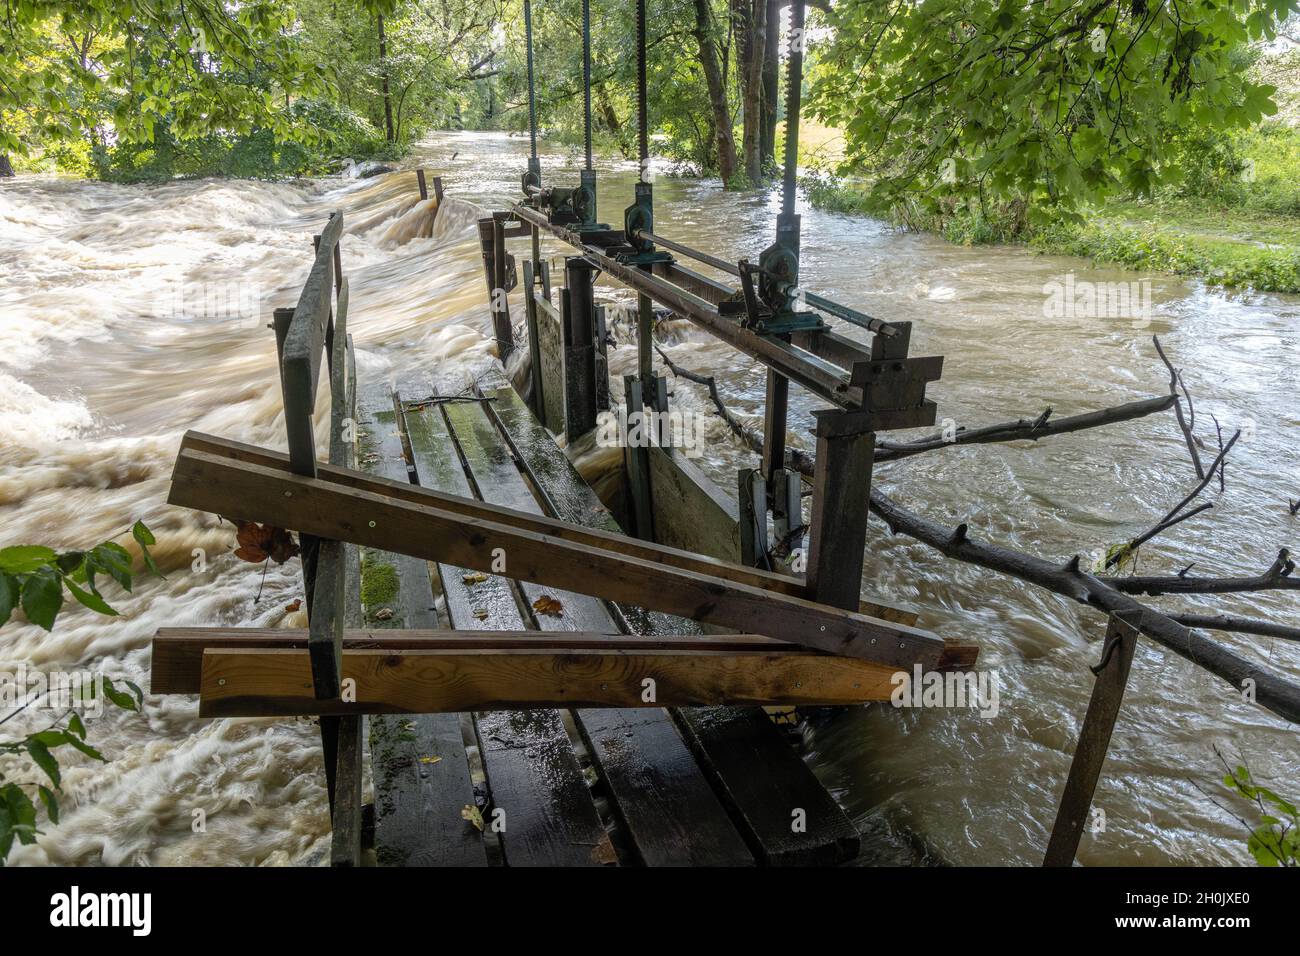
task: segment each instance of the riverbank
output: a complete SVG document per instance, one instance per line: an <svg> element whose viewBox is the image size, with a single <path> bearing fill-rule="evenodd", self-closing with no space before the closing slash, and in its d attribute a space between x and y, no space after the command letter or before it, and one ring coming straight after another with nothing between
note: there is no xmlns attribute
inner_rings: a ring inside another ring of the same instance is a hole
<svg viewBox="0 0 1300 956"><path fill-rule="evenodd" d="M995 243L1023 244L1043 253L1080 256L1098 263L1199 278L1213 285L1264 292L1300 293L1300 129L1275 123L1215 144L1216 154L1198 157L1198 168L1188 170L1182 183L1150 198L1114 200L1085 213L1081 222L1029 225L1021 210L974 213L962 210L940 216L909 217L900 227L939 235L951 242L968 246ZM839 159L835 132L823 129L801 129L801 141L812 140L800 153L813 171L801 180L807 198L817 209L854 214L878 214L869 201L867 180L837 177L821 171Z"/></svg>

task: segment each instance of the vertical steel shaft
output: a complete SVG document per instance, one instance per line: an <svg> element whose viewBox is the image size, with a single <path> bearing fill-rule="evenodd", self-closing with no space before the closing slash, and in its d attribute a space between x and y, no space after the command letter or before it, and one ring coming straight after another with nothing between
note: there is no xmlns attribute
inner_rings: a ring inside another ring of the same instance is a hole
<svg viewBox="0 0 1300 956"><path fill-rule="evenodd" d="M529 119L531 158L537 158L537 135L535 93L533 43L531 9L531 0L524 0L524 14L526 37L526 45L529 109Z"/></svg>
<svg viewBox="0 0 1300 956"><path fill-rule="evenodd" d="M591 94L591 61L590 38L590 0L583 0L582 9L584 105L585 169L593 170L592 153L592 117Z"/></svg>
<svg viewBox="0 0 1300 956"><path fill-rule="evenodd" d="M645 172L645 162L648 157L648 110L647 79L647 31L646 0L637 0L636 14L638 70L638 125L639 157L641 161L643 177Z"/></svg>
<svg viewBox="0 0 1300 956"><path fill-rule="evenodd" d="M788 63L786 102L783 195L782 212L787 215L793 215L795 207L795 198L803 64L805 9L804 0L794 0L791 5L790 29L788 37Z"/></svg>

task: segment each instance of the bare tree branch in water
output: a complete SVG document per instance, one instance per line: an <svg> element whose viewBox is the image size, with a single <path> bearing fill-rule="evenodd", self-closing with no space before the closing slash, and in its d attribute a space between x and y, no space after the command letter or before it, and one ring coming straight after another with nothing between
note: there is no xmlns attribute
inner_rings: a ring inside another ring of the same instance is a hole
<svg viewBox="0 0 1300 956"><path fill-rule="evenodd" d="M1278 638L1290 641L1300 642L1300 627L1294 627L1257 619L1228 615L1192 614L1170 614L1172 619L1187 627L1257 635Z"/></svg>
<svg viewBox="0 0 1300 956"><path fill-rule="evenodd" d="M1152 337L1156 351L1170 373L1170 393L1175 399L1175 413L1180 429L1183 433L1198 479L1205 477L1204 471L1192 427L1185 418L1178 395L1179 388L1182 383L1181 374L1168 359L1156 335ZM1189 410L1191 406L1191 399L1188 393Z"/></svg>
<svg viewBox="0 0 1300 956"><path fill-rule="evenodd" d="M1223 468L1227 455L1240 437L1241 433L1239 429L1231 439L1221 450L1197 486L1153 526L1110 555L1106 561L1105 567L1109 568L1120 562L1127 554L1131 554L1142 544L1178 523L1213 507L1209 502L1189 512L1183 511L1204 489L1214 477L1215 473Z"/></svg>
<svg viewBox="0 0 1300 956"><path fill-rule="evenodd" d="M1255 702L1287 720L1300 723L1300 686L1214 642L1194 628L1250 633L1295 640L1298 630L1262 621L1218 615L1171 615L1140 604L1130 594L1217 593L1300 587L1300 579L1290 577L1295 565L1284 548L1269 571L1252 578L1202 578L1189 576L1191 564L1176 576L1137 578L1098 577L1083 569L1078 554L1063 565L1027 553L971 538L966 522L951 529L918 515L874 488L870 491L870 510L895 532L905 534L954 559L1015 577L1106 613L1123 615L1151 639L1224 680L1240 693L1253 686ZM1148 531L1133 540L1138 544L1210 507L1209 503L1184 511L1218 471L1241 432L1224 445L1207 473L1200 460L1195 440L1184 419L1177 391L1179 379L1157 339L1153 339L1162 360L1171 371L1171 395L1057 421L1055 431L1048 431L1049 410L1037 418L971 430L965 443L1030 439L1132 419L1173 406L1201 480L1197 488ZM722 401L713 378L680 368L660 349L660 355L674 374L708 386L711 399L732 431L753 451L761 454L762 438L755 429L744 426ZM917 442L879 444L875 460L882 460L882 452L903 457L953 444L929 438ZM787 465L810 479L815 471L815 457L792 449L787 451ZM1075 423L1088 418L1092 423L1061 429L1062 423Z"/></svg>
<svg viewBox="0 0 1300 956"><path fill-rule="evenodd" d="M1125 593L1139 595L1158 596L1168 594L1218 594L1252 592L1271 590L1300 590L1300 578L1292 576L1295 564L1286 548L1282 548L1273 564L1263 574L1247 577L1197 577L1184 573L1167 576L1106 577L1102 579L1109 585Z"/></svg>

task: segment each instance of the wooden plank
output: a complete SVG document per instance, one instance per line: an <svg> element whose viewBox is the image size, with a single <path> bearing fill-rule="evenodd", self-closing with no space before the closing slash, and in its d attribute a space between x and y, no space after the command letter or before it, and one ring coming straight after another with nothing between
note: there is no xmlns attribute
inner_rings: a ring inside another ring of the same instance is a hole
<svg viewBox="0 0 1300 956"><path fill-rule="evenodd" d="M593 865L617 862L616 858L557 710L534 710L525 712L475 714L475 724L493 809L503 811L505 827L498 835L508 865ZM421 486L462 494L468 492L468 482L446 423L437 407L410 413L406 417L412 454ZM526 625L507 582L491 574L484 582L448 573L442 566L448 608L463 606L472 608L469 620L480 629L520 631ZM464 599L453 599L452 591L473 589ZM452 612L453 625L464 626Z"/></svg>
<svg viewBox="0 0 1300 956"><path fill-rule="evenodd" d="M516 600L508 579L494 574L485 575L474 569L440 562L436 567L439 575L447 614L452 626L461 629L519 629ZM416 472L423 488L449 492L469 499L472 492L444 418L437 406L429 406L425 409L407 410L404 419Z"/></svg>
<svg viewBox="0 0 1300 956"><path fill-rule="evenodd" d="M506 509L515 525L591 546L619 550L630 556L639 556L658 563L702 573L796 597L806 597L806 585L798 578L722 561L715 558L626 537L612 517L583 482L584 492L574 491L609 519L588 526L579 518L561 521ZM491 508L464 496L468 492L452 492L459 497L449 502L410 482L377 480L353 471L321 464L317 477L339 485L421 503L433 500L467 514L490 518L500 513L501 509ZM181 447L272 468L287 469L287 458L283 453L193 431L186 433ZM532 468L532 451L556 446L551 436L534 437L523 428L512 436L517 442L529 444L520 457ZM915 614L868 601L864 613L910 625L915 623ZM504 411L506 405L498 386L487 395L490 402ZM563 483L551 493L565 494ZM567 513L561 506L556 513Z"/></svg>
<svg viewBox="0 0 1300 956"><path fill-rule="evenodd" d="M559 434L564 431L564 394L562 320L559 312L552 304L548 294L539 292L532 296L537 312L540 358L541 363L540 372L543 384L544 413L542 417L545 425L552 433Z"/></svg>
<svg viewBox="0 0 1300 956"><path fill-rule="evenodd" d="M860 849L860 838L855 828L805 763L786 745L762 711L749 708L715 708L707 710L679 710L675 712L679 728L730 810L760 862L767 865L830 865L854 858ZM755 768L782 768L783 773L758 773Z"/></svg>
<svg viewBox="0 0 1300 956"><path fill-rule="evenodd" d="M593 866L617 864L617 855L601 824L557 709L478 713L476 724L492 796L492 811L504 814L488 821L505 827L500 834L506 863L511 866Z"/></svg>
<svg viewBox="0 0 1300 956"><path fill-rule="evenodd" d="M418 504L393 496L358 490L188 449L183 445L173 474L169 502L236 518L277 522L302 532L452 563L489 574L500 553L508 555L511 577L553 587L568 587L606 599L628 602L747 632L762 633L838 653L886 664L936 666L944 652L944 642L930 633L808 601L604 549L594 548L519 527L512 511L488 506L494 521L465 514L466 499L428 492L430 504ZM544 520L525 515L529 522Z"/></svg>
<svg viewBox="0 0 1300 956"><path fill-rule="evenodd" d="M892 668L835 656L725 651L567 649L560 652L490 648L419 650L360 649L343 653L342 679L355 681L356 699L319 700L312 692L310 655L303 650L207 648L202 657L200 717L331 715L421 713L552 707L694 707L733 703L779 706L831 706L887 700L894 688Z"/></svg>
<svg viewBox="0 0 1300 956"><path fill-rule="evenodd" d="M585 709L578 713L578 726L598 768L613 794L616 814L631 840L640 862L649 866L752 866L755 859L727 815L665 710Z"/></svg>
<svg viewBox="0 0 1300 956"><path fill-rule="evenodd" d="M342 232L343 218L341 213L335 212L322 232L315 258L284 339L281 362L281 381L285 406L290 454L294 459L314 459L314 438L309 425L314 408L322 354L330 322L334 287L334 249Z"/></svg>
<svg viewBox="0 0 1300 956"><path fill-rule="evenodd" d="M759 859L770 862L814 862L843 856L853 845L844 841L856 831L805 764L761 711L750 708L732 707L700 711L692 732L696 750L706 756L716 748L725 748L735 739L745 740L748 753L761 753L763 759L738 771L754 779L750 785L725 789L721 782L716 783L719 792L727 795L728 811ZM516 448L527 449L520 456L530 465L530 476L556 515L609 531L618 527L554 442L536 427L519 397L507 386L491 390L493 412L501 419ZM818 808L810 817L806 841L791 845L783 828L771 823L760 804L774 794L787 805ZM615 604L613 608L624 624L647 636L684 626L697 627L694 623L629 605ZM709 640L726 639L714 635Z"/></svg>
<svg viewBox="0 0 1300 956"><path fill-rule="evenodd" d="M1096 679L1044 858L1044 866L1071 866L1074 861L1119 712L1136 648L1139 630L1120 618L1112 615L1108 627L1102 661L1094 671Z"/></svg>
<svg viewBox="0 0 1300 956"><path fill-rule="evenodd" d="M337 766L335 776L336 794L331 816L332 833L331 846L331 866L353 867L361 865L361 847L363 780L363 752L362 739L364 718L358 714L338 718Z"/></svg>
<svg viewBox="0 0 1300 956"><path fill-rule="evenodd" d="M680 450L669 447L653 446L647 450L650 468L650 484L656 519L655 533L658 543L735 563L740 562L740 532L736 504L721 492Z"/></svg>
<svg viewBox="0 0 1300 956"><path fill-rule="evenodd" d="M402 618L394 628L351 628L344 631L343 650L383 650L530 649L557 652L571 649L646 650L669 650L685 653L706 650L740 653L775 653L826 656L820 652L759 635L741 634L704 635L696 633L647 635L580 631L529 631L447 630L432 628L410 628ZM207 648L248 649L306 649L308 632L304 629L261 628L190 627L158 629L152 642L151 694L197 694L200 690L202 655ZM404 617L413 602L397 600L398 615Z"/></svg>
<svg viewBox="0 0 1300 956"><path fill-rule="evenodd" d="M443 410L465 467L483 501L537 514L542 512L514 461L511 450L485 411L483 402L448 404ZM538 626L542 631L586 631L609 632L617 630L604 605L598 598L523 581L520 588L529 607L548 598L558 601L561 607L559 615L533 614Z"/></svg>
<svg viewBox="0 0 1300 956"><path fill-rule="evenodd" d="M379 865L444 866L487 866L487 857L482 833L460 815L462 807L475 805L474 787L461 730L461 714L441 713L409 716L375 715L369 719L371 765L375 796L375 854ZM385 602L395 613L389 623L395 628L429 628L437 624L428 563L415 557L375 551L367 563L369 574L387 574L397 589ZM365 421L358 426L364 468L374 474L400 481L409 480L392 394L385 387L369 389L361 405ZM390 630L346 631L343 646L384 646L397 632Z"/></svg>

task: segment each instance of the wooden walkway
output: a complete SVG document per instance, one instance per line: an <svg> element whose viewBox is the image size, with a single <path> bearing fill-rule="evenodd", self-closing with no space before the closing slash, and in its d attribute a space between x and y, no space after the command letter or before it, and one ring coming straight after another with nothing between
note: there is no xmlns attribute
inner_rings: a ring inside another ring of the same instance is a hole
<svg viewBox="0 0 1300 956"><path fill-rule="evenodd" d="M857 856L860 838L849 819L761 708L725 707L706 709L592 709L370 716L369 723L375 797L374 848L379 865L746 865L835 864ZM362 385L359 400L360 467L374 474L606 530L619 530L617 524L514 390L500 379L485 387L478 398L443 400ZM361 581L366 627L618 632L637 635L701 633L696 623L600 599L363 548ZM559 614L536 611L558 601Z"/></svg>

